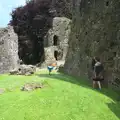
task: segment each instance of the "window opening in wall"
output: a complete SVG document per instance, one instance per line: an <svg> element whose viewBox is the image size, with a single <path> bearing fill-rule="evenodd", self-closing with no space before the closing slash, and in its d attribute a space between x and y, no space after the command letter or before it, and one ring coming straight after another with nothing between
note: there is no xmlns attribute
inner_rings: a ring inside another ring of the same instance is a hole
<svg viewBox="0 0 120 120"><path fill-rule="evenodd" d="M58 59L58 51L54 51L54 56L57 61Z"/></svg>
<svg viewBox="0 0 120 120"><path fill-rule="evenodd" d="M109 6L109 1L107 1L106 4L106 6Z"/></svg>
<svg viewBox="0 0 120 120"><path fill-rule="evenodd" d="M4 40L2 40L1 42L0 40L0 45L3 45L4 44Z"/></svg>
<svg viewBox="0 0 120 120"><path fill-rule="evenodd" d="M54 47L55 46L59 45L58 44L58 36L54 35L53 40Z"/></svg>
<svg viewBox="0 0 120 120"><path fill-rule="evenodd" d="M89 33L85 32L85 36L86 35Z"/></svg>
<svg viewBox="0 0 120 120"><path fill-rule="evenodd" d="M117 53L118 52L113 52L114 57L116 57Z"/></svg>

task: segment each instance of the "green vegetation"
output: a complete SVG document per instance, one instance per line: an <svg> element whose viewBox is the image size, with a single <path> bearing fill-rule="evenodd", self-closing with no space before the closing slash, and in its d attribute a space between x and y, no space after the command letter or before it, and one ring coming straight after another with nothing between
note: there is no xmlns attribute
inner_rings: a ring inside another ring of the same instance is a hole
<svg viewBox="0 0 120 120"><path fill-rule="evenodd" d="M114 92L106 90L107 89L102 89L102 91L94 90L92 89L90 84L81 80L78 81L72 77L63 74L57 73L52 74L50 77L46 71L42 71L32 76L15 76L1 75L0 78L0 88L4 88L8 90L4 93L0 95L0 120L119 120L120 118L120 103L119 103L115 100L117 96ZM35 82L43 82L46 84L44 88L30 92L26 92L20 91L20 88L26 83L31 82Z"/></svg>
<svg viewBox="0 0 120 120"><path fill-rule="evenodd" d="M23 6L18 7L11 12L11 15L12 19L9 24L13 26L15 33L17 33L18 37L19 47L18 51L19 57L25 64L36 64L40 62L44 61L44 38L49 30L50 29L52 28L53 20L54 17L66 17L71 19L72 17L71 9L72 1L70 0L55 0L54 2L50 0L27 0L26 4Z"/></svg>

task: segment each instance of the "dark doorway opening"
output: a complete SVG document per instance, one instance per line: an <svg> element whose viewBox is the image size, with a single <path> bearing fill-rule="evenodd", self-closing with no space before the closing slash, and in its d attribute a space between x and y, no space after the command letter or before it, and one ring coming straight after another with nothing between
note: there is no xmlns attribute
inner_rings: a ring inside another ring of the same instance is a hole
<svg viewBox="0 0 120 120"><path fill-rule="evenodd" d="M106 4L106 6L109 6L109 1L107 1Z"/></svg>
<svg viewBox="0 0 120 120"><path fill-rule="evenodd" d="M57 61L58 59L58 51L54 51L54 56Z"/></svg>
<svg viewBox="0 0 120 120"><path fill-rule="evenodd" d="M54 35L53 40L53 45L56 46L58 45L58 36Z"/></svg>

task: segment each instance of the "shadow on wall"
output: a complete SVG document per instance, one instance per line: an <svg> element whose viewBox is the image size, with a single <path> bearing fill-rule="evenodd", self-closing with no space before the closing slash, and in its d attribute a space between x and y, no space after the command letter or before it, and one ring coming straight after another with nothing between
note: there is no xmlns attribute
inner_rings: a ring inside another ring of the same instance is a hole
<svg viewBox="0 0 120 120"><path fill-rule="evenodd" d="M115 102L117 103L110 103L108 104L108 108L115 114L118 119L120 119L120 102Z"/></svg>

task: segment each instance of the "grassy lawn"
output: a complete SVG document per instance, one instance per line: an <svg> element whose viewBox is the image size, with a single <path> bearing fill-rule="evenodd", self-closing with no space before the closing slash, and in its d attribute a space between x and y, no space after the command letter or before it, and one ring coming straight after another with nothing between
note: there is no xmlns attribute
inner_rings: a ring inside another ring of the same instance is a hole
<svg viewBox="0 0 120 120"><path fill-rule="evenodd" d="M111 91L106 89L102 89L102 91L94 90L92 89L90 85L81 78L80 82L79 82L75 79L72 77L58 73L54 73L53 75L49 76L47 72L48 71L42 71L32 76L17 76L1 75L0 78L0 88L3 88L7 90L6 92L0 95L0 120L120 120L120 103L119 103L115 100L117 96L114 92ZM43 82L47 85L44 88L30 92L26 92L20 91L20 87L22 87L25 83L29 83L27 82Z"/></svg>

